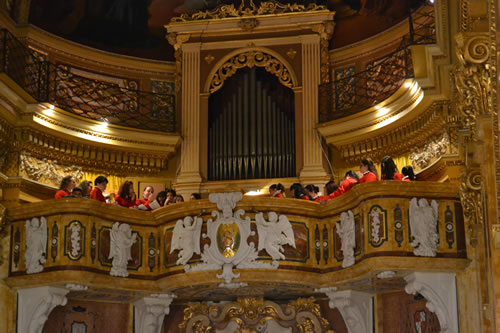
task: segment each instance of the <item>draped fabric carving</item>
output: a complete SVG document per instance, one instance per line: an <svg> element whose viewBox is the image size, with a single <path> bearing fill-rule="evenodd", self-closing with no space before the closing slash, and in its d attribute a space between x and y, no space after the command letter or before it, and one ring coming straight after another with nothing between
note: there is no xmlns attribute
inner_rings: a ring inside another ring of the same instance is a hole
<svg viewBox="0 0 500 333"><path fill-rule="evenodd" d="M283 86L276 77L259 68L254 67L249 69L242 69L229 79L222 89L211 95L209 103L209 156L208 167L210 180L224 180L287 177L295 176L295 140L294 99L293 91Z"/></svg>

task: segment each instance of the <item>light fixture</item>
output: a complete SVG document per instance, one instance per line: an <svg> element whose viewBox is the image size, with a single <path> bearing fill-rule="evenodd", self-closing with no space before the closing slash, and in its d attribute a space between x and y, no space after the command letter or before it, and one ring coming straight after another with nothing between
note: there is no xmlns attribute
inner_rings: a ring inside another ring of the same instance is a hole
<svg viewBox="0 0 500 333"><path fill-rule="evenodd" d="M253 190L246 192L245 195L250 196L257 196L263 194L259 191L261 190Z"/></svg>

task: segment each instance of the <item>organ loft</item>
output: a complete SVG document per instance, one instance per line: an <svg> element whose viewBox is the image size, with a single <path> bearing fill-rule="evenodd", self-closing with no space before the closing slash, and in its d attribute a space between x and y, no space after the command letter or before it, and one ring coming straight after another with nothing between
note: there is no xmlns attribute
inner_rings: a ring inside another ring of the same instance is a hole
<svg viewBox="0 0 500 333"><path fill-rule="evenodd" d="M377 333L500 332L500 247L499 196L498 40L499 2L488 0L161 0L139 1L113 0L7 0L0 3L0 333L293 332Z"/></svg>

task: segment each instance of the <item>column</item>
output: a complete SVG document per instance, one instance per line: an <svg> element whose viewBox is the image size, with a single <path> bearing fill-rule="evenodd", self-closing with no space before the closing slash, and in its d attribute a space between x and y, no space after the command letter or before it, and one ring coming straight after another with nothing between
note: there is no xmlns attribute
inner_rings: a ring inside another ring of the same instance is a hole
<svg viewBox="0 0 500 333"><path fill-rule="evenodd" d="M329 178L324 166L324 157L321 145L321 140L317 133L316 128L318 121L318 86L320 83L320 71L321 67L320 54L320 35L302 36L302 84L303 88L302 95L302 119L299 120L302 124L302 155L303 167L300 171L299 177L303 183L318 183L322 185Z"/></svg>
<svg viewBox="0 0 500 333"><path fill-rule="evenodd" d="M200 169L200 43L189 43L182 45L182 105L181 112L182 122L181 133L183 140L181 145L180 166L180 172L177 178L175 186L176 190L185 197L189 198L190 193L195 192L199 192L199 187L201 182Z"/></svg>

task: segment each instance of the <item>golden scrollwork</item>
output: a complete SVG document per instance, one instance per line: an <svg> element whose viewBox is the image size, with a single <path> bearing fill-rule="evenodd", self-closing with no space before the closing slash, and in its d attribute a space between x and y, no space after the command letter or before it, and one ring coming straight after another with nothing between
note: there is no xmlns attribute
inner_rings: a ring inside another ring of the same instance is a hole
<svg viewBox="0 0 500 333"><path fill-rule="evenodd" d="M2 243L3 245L3 239L6 235L8 226L6 214L6 208L2 205L0 203L0 265L2 265L4 260L3 255L3 248Z"/></svg>
<svg viewBox="0 0 500 333"><path fill-rule="evenodd" d="M235 74L237 70L246 67L251 68L255 66L264 68L268 72L276 76L283 85L290 88L293 86L292 77L289 70L284 64L274 57L261 51L247 51L231 58L219 68L212 78L210 85L210 93L214 93L222 87L226 79L227 79Z"/></svg>
<svg viewBox="0 0 500 333"><path fill-rule="evenodd" d="M316 333L323 332L332 332L328 330L329 324L327 320L321 316L320 307L315 302L314 298L300 298L283 306L273 302L264 300L262 297L241 297L234 302L223 304L210 306L200 303L189 303L187 307L184 311L184 321L179 326L181 332L215 332L215 330L225 328L230 324L234 327L235 332L248 333L261 332L265 330L272 331L272 327L292 328L294 326L298 328L301 332L312 332Z"/></svg>
<svg viewBox="0 0 500 333"><path fill-rule="evenodd" d="M482 176L479 168L467 168L463 169L460 186L460 198L463 209L464 216L469 227L472 232L470 239L471 246L476 247L478 240L478 230L480 230L483 223L482 200L481 187L482 189Z"/></svg>
<svg viewBox="0 0 500 333"><path fill-rule="evenodd" d="M323 24L315 26L312 29L313 31L318 33L320 37L320 61L321 83L326 83L330 82L330 78L329 71L330 73L329 48L329 42L332 36L334 31L335 23L333 22L328 22Z"/></svg>
<svg viewBox="0 0 500 333"><path fill-rule="evenodd" d="M491 99L491 66L488 60L491 55L488 36L484 33L469 35L460 34L456 38L457 45L456 52L459 62L454 72L455 82L457 90L457 109L462 117L466 127L473 128L476 121L477 116L483 114L491 114L492 110Z"/></svg>
<svg viewBox="0 0 500 333"><path fill-rule="evenodd" d="M176 62L175 86L176 93L180 92L182 81L182 44L188 41L191 35L187 34L184 34L170 33L166 35L168 41L174 48L174 55Z"/></svg>
<svg viewBox="0 0 500 333"><path fill-rule="evenodd" d="M325 6L312 3L306 6L301 4L282 4L274 0L262 2L258 7L254 4L253 0L247 0L249 1L242 0L240 5L237 9L233 4L219 6L212 10L201 11L190 15L188 14L182 14L181 16L172 18L171 23L187 22L192 21L217 19L232 18L250 16L257 16L274 15L290 13L297 13L327 10Z"/></svg>

